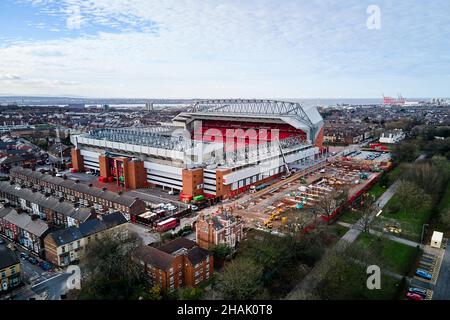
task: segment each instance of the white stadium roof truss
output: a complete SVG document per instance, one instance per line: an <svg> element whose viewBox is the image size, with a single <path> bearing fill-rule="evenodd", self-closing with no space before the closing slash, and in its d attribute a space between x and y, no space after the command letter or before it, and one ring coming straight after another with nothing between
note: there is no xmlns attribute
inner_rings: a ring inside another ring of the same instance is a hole
<svg viewBox="0 0 450 320"><path fill-rule="evenodd" d="M186 113L182 113L179 117L180 121L184 119L189 121L186 117L190 118L196 114L201 115L234 116L232 115L242 116L272 118L280 119L285 122L297 128L300 128L306 131L308 135L308 140L312 137L316 137L320 129L323 124L323 120L315 107L305 108L298 102L281 101L275 100L219 99L217 100L204 100L198 101L192 104Z"/></svg>

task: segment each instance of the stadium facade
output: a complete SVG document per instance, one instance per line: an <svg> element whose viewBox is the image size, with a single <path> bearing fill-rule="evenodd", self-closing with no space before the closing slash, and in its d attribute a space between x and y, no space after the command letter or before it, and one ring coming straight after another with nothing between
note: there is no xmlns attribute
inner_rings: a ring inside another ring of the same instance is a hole
<svg viewBox="0 0 450 320"><path fill-rule="evenodd" d="M199 195L203 195L212 199L225 199L247 190L253 185L260 185L281 175L288 170L305 168L326 157L326 149L322 146L323 138L323 120L315 107L303 107L300 103L269 100L210 100L196 102L173 119L173 126L156 126L152 127L97 129L88 133L71 137L75 147L72 151L72 163L75 170L83 171L90 170L99 172L101 181L114 181L125 188L134 189L156 186L179 191L181 199L187 201Z"/></svg>

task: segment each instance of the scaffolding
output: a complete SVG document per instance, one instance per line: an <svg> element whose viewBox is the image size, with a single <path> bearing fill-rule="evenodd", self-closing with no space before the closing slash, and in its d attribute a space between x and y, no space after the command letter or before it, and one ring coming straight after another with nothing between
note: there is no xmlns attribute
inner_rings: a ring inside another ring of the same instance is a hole
<svg viewBox="0 0 450 320"><path fill-rule="evenodd" d="M127 128L111 129L112 128L104 129L98 129L90 131L89 136L94 139L130 144L177 151L184 151L195 146L195 143L189 138L181 134L175 134L175 127L161 126L156 126L154 127Z"/></svg>

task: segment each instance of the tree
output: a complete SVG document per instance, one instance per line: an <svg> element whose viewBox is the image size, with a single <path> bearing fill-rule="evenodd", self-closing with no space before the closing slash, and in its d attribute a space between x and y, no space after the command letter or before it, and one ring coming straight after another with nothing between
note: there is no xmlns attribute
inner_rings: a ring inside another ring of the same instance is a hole
<svg viewBox="0 0 450 320"><path fill-rule="evenodd" d="M131 236L125 239L121 239L110 235L106 235L100 239L91 243L87 248L83 258L84 262L80 267L83 273L83 278L79 295L79 299L96 300L133 300L145 296L147 289L144 284L146 283L143 268L132 260L132 254L137 247L141 244L141 240L136 236Z"/></svg>
<svg viewBox="0 0 450 320"><path fill-rule="evenodd" d="M425 192L414 183L410 181L404 180L400 180L396 192L398 198L400 202L400 205L404 211L412 211L414 217L416 217L416 213L419 208L425 203L429 200L429 196L425 194Z"/></svg>
<svg viewBox="0 0 450 320"><path fill-rule="evenodd" d="M221 244L214 246L211 250L215 259L219 259L222 260L227 258L232 252L232 248L230 247L226 244Z"/></svg>
<svg viewBox="0 0 450 320"><path fill-rule="evenodd" d="M348 200L348 188L339 188L337 189L333 189L332 193L326 194L322 194L318 199L316 206L317 213L327 217L328 224L330 224L332 215L336 209L344 205Z"/></svg>
<svg viewBox="0 0 450 320"><path fill-rule="evenodd" d="M448 175L449 167L448 163L442 163L441 158L435 158L431 162L425 163L415 163L405 166L405 170L403 175L403 179L410 181L421 187L427 193L431 195L439 195L443 190L446 183L448 179Z"/></svg>
<svg viewBox="0 0 450 320"><path fill-rule="evenodd" d="M198 300L202 297L203 293L203 290L200 288L183 288L178 291L178 299L181 300Z"/></svg>
<svg viewBox="0 0 450 320"><path fill-rule="evenodd" d="M359 218L360 226L362 231L368 233L370 229L370 225L374 216L375 212L376 214L377 207L375 204L375 199L373 195L368 194L364 194L364 196L362 200L362 205L360 209L359 208L360 214L360 220Z"/></svg>
<svg viewBox="0 0 450 320"><path fill-rule="evenodd" d="M222 292L225 299L234 300L245 300L256 299L259 294L263 292L262 275L263 274L262 267L258 265L250 259L246 258L239 258L226 265L226 266L222 275L219 279L219 283Z"/></svg>
<svg viewBox="0 0 450 320"><path fill-rule="evenodd" d="M397 163L406 162L410 162L414 161L417 157L419 148L418 142L412 141L403 141L395 145L392 151L392 159Z"/></svg>
<svg viewBox="0 0 450 320"><path fill-rule="evenodd" d="M161 287L157 285L154 285L147 290L142 297L143 299L148 300L162 300L163 298Z"/></svg>

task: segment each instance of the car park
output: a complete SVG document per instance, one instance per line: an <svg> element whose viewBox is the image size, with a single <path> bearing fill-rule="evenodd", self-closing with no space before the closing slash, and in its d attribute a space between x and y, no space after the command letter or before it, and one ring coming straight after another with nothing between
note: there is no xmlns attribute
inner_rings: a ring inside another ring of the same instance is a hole
<svg viewBox="0 0 450 320"><path fill-rule="evenodd" d="M427 280L431 280L432 279L432 275L424 270L422 269L417 269L415 273L418 276Z"/></svg>

